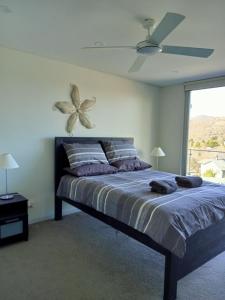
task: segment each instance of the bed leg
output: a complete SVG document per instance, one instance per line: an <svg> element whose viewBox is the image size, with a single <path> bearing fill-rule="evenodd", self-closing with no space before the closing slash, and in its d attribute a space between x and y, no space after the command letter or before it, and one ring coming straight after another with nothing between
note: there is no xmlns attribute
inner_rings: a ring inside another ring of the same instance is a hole
<svg viewBox="0 0 225 300"><path fill-rule="evenodd" d="M165 258L165 266L164 285L164 295L163 300L175 300L177 296L177 271L176 273L177 267L177 259L174 255L170 254L167 254Z"/></svg>
<svg viewBox="0 0 225 300"><path fill-rule="evenodd" d="M55 220L61 220L62 218L62 200L60 198L56 197L55 198Z"/></svg>

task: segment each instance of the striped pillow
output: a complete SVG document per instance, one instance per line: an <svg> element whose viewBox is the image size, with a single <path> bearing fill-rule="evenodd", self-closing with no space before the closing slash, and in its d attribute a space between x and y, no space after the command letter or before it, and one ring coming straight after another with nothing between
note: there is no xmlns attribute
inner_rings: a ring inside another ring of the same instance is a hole
<svg viewBox="0 0 225 300"><path fill-rule="evenodd" d="M107 160L108 158L109 163L112 163L116 161L127 159L133 159L138 157L137 155L137 151L132 143L124 142L116 142L110 141L112 142L104 142L103 145L104 150L106 154Z"/></svg>
<svg viewBox="0 0 225 300"><path fill-rule="evenodd" d="M108 164L107 158L106 157L100 144L99 143L93 144L86 144L74 143L72 144L63 144L69 161L70 167L71 168L73 168L84 165L100 163Z"/></svg>

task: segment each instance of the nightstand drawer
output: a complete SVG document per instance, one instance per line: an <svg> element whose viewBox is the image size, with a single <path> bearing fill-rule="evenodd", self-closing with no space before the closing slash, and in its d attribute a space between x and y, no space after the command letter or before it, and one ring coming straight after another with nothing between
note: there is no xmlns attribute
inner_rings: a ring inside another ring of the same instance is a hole
<svg viewBox="0 0 225 300"><path fill-rule="evenodd" d="M11 215L12 211L15 215L23 214L27 213L27 204L24 200L24 202L12 203L13 204L2 205L0 211L0 218L3 218L9 215Z"/></svg>
<svg viewBox="0 0 225 300"><path fill-rule="evenodd" d="M23 232L23 220L22 220L18 218L17 217L17 221L16 219L8 220L10 221L5 223L7 224L4 224L0 225L0 239L3 239L12 236L13 236L24 233Z"/></svg>
<svg viewBox="0 0 225 300"><path fill-rule="evenodd" d="M28 200L24 197L17 193L12 194L15 197L5 200L0 199L0 246L6 245L6 244L10 243L24 240L28 240L28 204L27 206Z"/></svg>

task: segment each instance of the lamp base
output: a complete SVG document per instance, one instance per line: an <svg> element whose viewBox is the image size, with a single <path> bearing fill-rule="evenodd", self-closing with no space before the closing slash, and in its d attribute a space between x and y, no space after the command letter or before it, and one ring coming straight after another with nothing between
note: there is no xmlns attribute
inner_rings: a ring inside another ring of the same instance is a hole
<svg viewBox="0 0 225 300"><path fill-rule="evenodd" d="M0 199L3 200L8 200L14 198L14 195L10 194L8 194L0 196Z"/></svg>

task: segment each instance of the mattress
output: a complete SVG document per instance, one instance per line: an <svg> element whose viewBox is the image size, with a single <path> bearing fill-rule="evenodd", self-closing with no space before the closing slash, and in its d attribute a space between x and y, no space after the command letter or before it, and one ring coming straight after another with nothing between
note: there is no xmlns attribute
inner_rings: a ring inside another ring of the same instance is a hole
<svg viewBox="0 0 225 300"><path fill-rule="evenodd" d="M179 187L176 192L166 195L152 193L149 186L151 180L163 179L175 181L175 175L150 169L140 171L124 172L108 175L82 177L78 178L70 175L66 175L62 177L57 192L57 196L70 199L79 202L118 220L147 235L156 242L179 257L183 257L185 255L187 239L193 235L198 231L206 228L213 224L217 223L225 217L225 185L220 185L204 181L202 186L197 188L183 188Z"/></svg>

